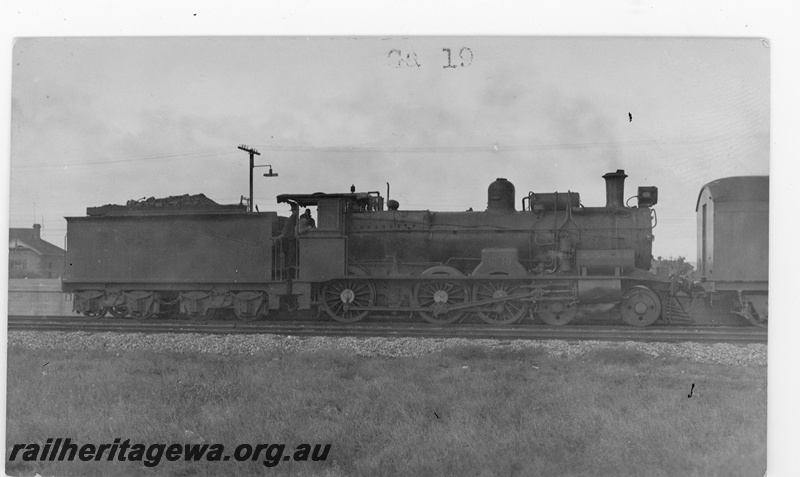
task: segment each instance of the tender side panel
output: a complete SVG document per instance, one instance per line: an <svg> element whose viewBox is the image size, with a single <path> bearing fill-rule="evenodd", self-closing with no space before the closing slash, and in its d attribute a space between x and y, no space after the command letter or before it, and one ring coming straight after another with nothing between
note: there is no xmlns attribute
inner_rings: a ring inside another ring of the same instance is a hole
<svg viewBox="0 0 800 477"><path fill-rule="evenodd" d="M68 242L65 284L90 283L122 283L141 282L164 283L229 283L262 282L269 280L271 265L271 240L276 213L262 214L235 214L183 215L139 217L92 217L68 218Z"/></svg>

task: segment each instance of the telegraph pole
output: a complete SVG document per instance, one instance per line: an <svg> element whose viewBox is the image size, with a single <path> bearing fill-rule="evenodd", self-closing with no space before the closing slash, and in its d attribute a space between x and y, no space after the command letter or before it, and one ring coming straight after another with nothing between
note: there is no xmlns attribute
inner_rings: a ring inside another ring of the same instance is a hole
<svg viewBox="0 0 800 477"><path fill-rule="evenodd" d="M249 171L249 204L248 211L253 213L253 174L253 170L255 166L254 161L254 155L260 155L260 153L255 149L242 144L237 148L249 153L250 162Z"/></svg>

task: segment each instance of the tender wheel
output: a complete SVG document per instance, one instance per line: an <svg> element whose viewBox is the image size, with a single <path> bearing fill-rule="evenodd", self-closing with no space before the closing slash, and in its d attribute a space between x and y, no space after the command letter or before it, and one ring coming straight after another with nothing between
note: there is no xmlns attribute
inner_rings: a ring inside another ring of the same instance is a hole
<svg viewBox="0 0 800 477"><path fill-rule="evenodd" d="M112 317L117 318L119 319L124 318L127 316L127 308L123 306L117 306L113 307L107 308Z"/></svg>
<svg viewBox="0 0 800 477"><path fill-rule="evenodd" d="M515 323L522 319L525 315L528 309L528 303L521 300L511 300L499 302L486 307L492 307L492 311L484 311L478 312L478 316L486 323L497 325L503 325ZM506 281L495 280L488 282L476 284L473 289L473 299L477 301L500 298L520 293L524 291L517 283Z"/></svg>
<svg viewBox="0 0 800 477"><path fill-rule="evenodd" d="M255 312L248 312L242 311L235 307L234 311L237 317L240 321L249 322L257 321L265 316L265 313L260 309ZM207 320L209 316L208 314L200 320Z"/></svg>
<svg viewBox="0 0 800 477"><path fill-rule="evenodd" d="M151 310L141 311L137 311L129 310L127 314L130 314L131 318L138 320L147 320L153 317L156 314Z"/></svg>
<svg viewBox="0 0 800 477"><path fill-rule="evenodd" d="M575 317L577 312L575 306L565 301L545 301L540 303L537 310L537 314L542 321L549 325L565 325L572 321Z"/></svg>
<svg viewBox="0 0 800 477"><path fill-rule="evenodd" d="M101 318L105 316L108 310L108 309L104 307L100 307L97 311L86 311L82 312L83 315L88 318Z"/></svg>
<svg viewBox="0 0 800 477"><path fill-rule="evenodd" d="M135 310L130 307L127 307L127 314L132 318L138 320L147 320L155 316L155 301L152 305L143 310Z"/></svg>
<svg viewBox="0 0 800 477"><path fill-rule="evenodd" d="M344 323L352 323L361 320L368 315L369 310L353 310L352 307L372 307L375 301L376 293L373 285L370 281L354 280L339 280L325 284L321 292L321 301L323 309L335 320Z"/></svg>
<svg viewBox="0 0 800 477"><path fill-rule="evenodd" d="M268 309L268 303L266 297L262 291L242 291L233 296L233 310L238 320L246 322L250 322L258 320L266 316Z"/></svg>
<svg viewBox="0 0 800 477"><path fill-rule="evenodd" d="M470 300L470 291L467 285L445 280L437 281L420 281L415 287L413 295L413 307L426 307L431 311L424 311L418 312L425 321L434 324L450 324L462 318L467 312L461 310L447 311L447 305L466 303ZM425 271L420 275L427 276L452 277L464 275L455 268L444 266L436 266Z"/></svg>
<svg viewBox="0 0 800 477"><path fill-rule="evenodd" d="M643 286L634 286L624 293L620 307L622 317L625 322L633 326L644 327L652 324L660 317L662 308L661 299L657 294L648 288Z"/></svg>
<svg viewBox="0 0 800 477"><path fill-rule="evenodd" d="M213 317L215 309L211 309L207 309L205 313L196 312L188 313L187 315L190 321L207 321Z"/></svg>

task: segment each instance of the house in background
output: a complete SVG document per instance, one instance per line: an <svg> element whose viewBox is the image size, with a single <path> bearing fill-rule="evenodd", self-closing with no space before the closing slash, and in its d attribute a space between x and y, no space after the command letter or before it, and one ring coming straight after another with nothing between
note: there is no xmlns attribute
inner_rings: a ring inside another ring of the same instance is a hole
<svg viewBox="0 0 800 477"><path fill-rule="evenodd" d="M65 250L41 239L41 224L34 224L32 229L20 228L9 228L9 279L37 278L60 278L64 271L65 263Z"/></svg>

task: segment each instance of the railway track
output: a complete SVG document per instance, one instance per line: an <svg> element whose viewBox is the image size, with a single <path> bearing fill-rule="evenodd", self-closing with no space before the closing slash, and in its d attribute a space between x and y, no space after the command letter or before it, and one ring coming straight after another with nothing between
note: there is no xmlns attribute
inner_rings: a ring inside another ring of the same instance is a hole
<svg viewBox="0 0 800 477"><path fill-rule="evenodd" d="M8 323L8 331L41 331L145 333L256 334L269 334L299 336L417 338L459 338L511 340L516 339L539 340L576 340L663 342L750 343L767 343L767 330L747 327L651 326L643 329L626 326L592 325L557 326L531 325L493 326L483 325L450 325L438 326L425 323L359 323L344 325L339 323L315 321L303 322L276 321L249 323L234 321L219 321L197 322L172 320L140 321L109 319L88 319L81 317L28 317L10 316Z"/></svg>

